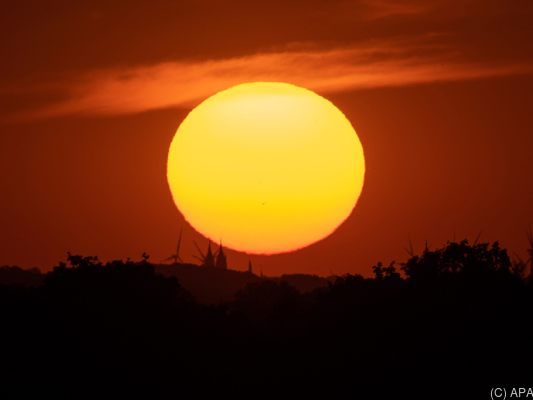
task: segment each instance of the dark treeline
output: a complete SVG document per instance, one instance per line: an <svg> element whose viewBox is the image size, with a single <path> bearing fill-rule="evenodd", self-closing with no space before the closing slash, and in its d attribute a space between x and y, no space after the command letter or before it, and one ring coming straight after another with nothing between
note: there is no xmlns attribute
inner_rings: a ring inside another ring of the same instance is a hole
<svg viewBox="0 0 533 400"><path fill-rule="evenodd" d="M202 398L206 396L303 398L312 394L333 398L484 398L489 398L490 387L499 384L532 384L533 368L533 282L525 273L526 262L513 263L499 244L473 244L463 241L448 243L445 247L413 256L402 265L373 266L374 278L351 275L338 278L324 287L303 294L284 281L259 279L241 289L233 300L215 305L200 304L175 278L161 276L145 256L140 262L127 261L99 262L97 258L68 255L68 261L46 274L3 268L0 277L8 276L0 287L2 362L8 371L1 374L0 398L115 398ZM30 284L20 274L32 274Z"/></svg>

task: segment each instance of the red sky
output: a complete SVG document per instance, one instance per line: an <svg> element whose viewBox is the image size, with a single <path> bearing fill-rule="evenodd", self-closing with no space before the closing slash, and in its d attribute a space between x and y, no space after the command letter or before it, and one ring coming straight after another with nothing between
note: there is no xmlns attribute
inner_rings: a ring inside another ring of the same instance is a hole
<svg viewBox="0 0 533 400"><path fill-rule="evenodd" d="M0 263L50 268L69 251L106 258L137 258L146 250L156 262L172 253L180 227L184 225L183 257L193 262L194 242L205 243L182 219L172 202L165 177L167 149L178 125L193 105L220 89L236 83L253 80L282 80L308 87L332 100L350 118L365 148L367 171L365 188L353 215L330 238L293 254L251 258L257 268L270 275L287 272L332 273L369 273L373 262L405 259L408 240L420 251L426 239L431 247L441 245L450 238L475 237L482 231L482 240L498 240L521 255L526 247L525 229L533 220L533 172L531 156L533 145L533 2L527 0L507 1L335 1L301 0L289 2L155 1L95 1L85 4L63 1L37 2L23 1L6 5L0 17L0 158L2 195L0 201ZM245 270L248 256L229 251L230 267Z"/></svg>

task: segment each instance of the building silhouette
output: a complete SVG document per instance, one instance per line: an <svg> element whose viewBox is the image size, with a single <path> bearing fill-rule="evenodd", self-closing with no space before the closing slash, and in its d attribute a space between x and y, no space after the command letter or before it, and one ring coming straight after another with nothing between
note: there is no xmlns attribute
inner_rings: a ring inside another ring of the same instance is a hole
<svg viewBox="0 0 533 400"><path fill-rule="evenodd" d="M220 243L219 248L216 254L215 268L227 270L228 269L227 262L227 258L224 252L223 248L222 243Z"/></svg>
<svg viewBox="0 0 533 400"><path fill-rule="evenodd" d="M208 247L208 248L205 256L203 262L202 266L208 268L214 268L215 266L215 258L212 251L211 247L211 243L209 240Z"/></svg>

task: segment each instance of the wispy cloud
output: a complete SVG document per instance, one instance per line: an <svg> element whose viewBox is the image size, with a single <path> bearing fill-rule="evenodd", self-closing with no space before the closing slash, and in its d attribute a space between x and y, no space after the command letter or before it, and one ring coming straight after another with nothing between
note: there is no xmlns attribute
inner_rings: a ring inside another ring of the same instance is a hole
<svg viewBox="0 0 533 400"><path fill-rule="evenodd" d="M231 58L208 60L170 62L132 68L99 70L82 76L78 82L66 85L67 98L34 111L33 116L43 117L73 114L112 114L133 113L172 107L190 107L200 100L218 91L239 83L251 81L286 81L324 93L329 93L368 88L411 85L431 82L463 80L533 72L530 65L485 65L472 63L458 62L442 48L420 42L409 44L391 41L325 50L309 48L263 53Z"/></svg>

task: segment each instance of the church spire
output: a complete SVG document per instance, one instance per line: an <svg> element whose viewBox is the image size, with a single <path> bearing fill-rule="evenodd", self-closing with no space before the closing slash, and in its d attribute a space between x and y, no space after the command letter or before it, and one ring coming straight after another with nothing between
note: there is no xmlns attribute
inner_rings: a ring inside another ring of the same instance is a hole
<svg viewBox="0 0 533 400"><path fill-rule="evenodd" d="M211 249L211 241L208 242L208 247L203 264L204 267L214 267L215 265L215 259Z"/></svg>
<svg viewBox="0 0 533 400"><path fill-rule="evenodd" d="M217 252L216 259L216 265L215 263L216 268L223 269L227 269L227 259L223 249L222 242L220 242L219 248Z"/></svg>

